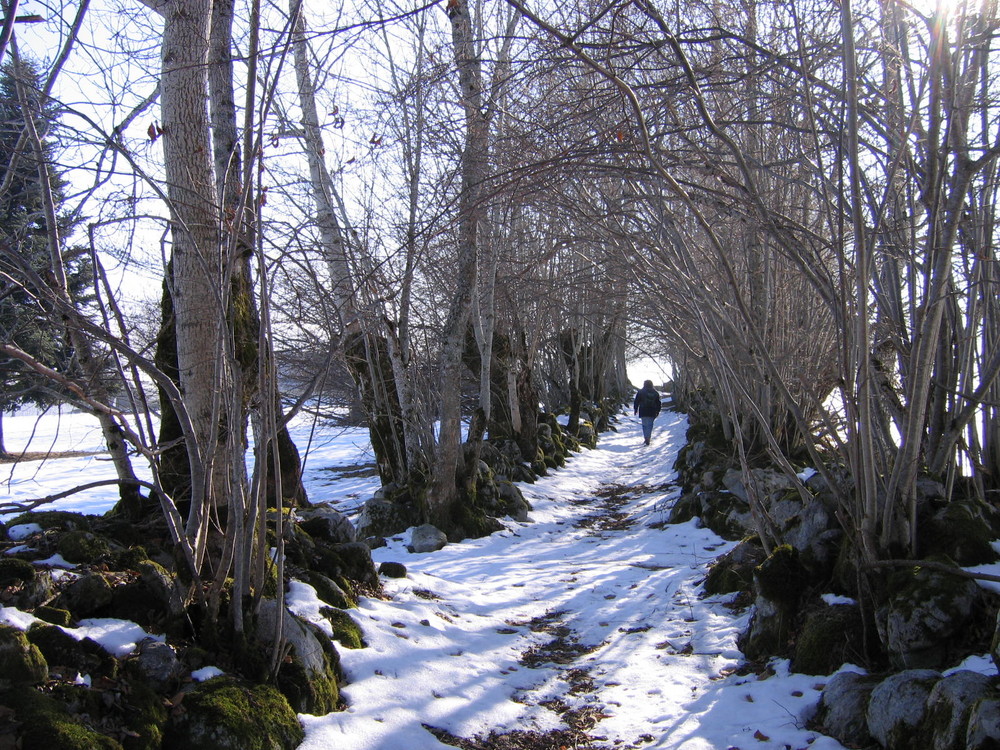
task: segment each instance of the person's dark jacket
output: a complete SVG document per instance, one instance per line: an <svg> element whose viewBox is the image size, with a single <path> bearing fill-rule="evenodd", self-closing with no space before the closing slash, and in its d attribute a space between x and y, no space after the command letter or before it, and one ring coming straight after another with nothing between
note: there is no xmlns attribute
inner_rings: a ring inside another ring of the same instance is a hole
<svg viewBox="0 0 1000 750"><path fill-rule="evenodd" d="M649 386L645 386L637 392L634 401L634 411L641 417L655 417L659 415L661 408L660 394L653 388Z"/></svg>

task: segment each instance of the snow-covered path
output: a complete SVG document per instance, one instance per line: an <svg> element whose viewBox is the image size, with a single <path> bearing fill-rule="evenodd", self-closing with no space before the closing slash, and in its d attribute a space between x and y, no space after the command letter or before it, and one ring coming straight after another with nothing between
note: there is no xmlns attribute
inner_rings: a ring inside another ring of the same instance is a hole
<svg viewBox="0 0 1000 750"><path fill-rule="evenodd" d="M374 560L403 562L409 571L406 579L384 579L388 600L366 599L352 614L365 633L367 649L340 651L350 683L344 690L349 710L321 717L301 716L307 730L305 750L420 750L447 747L437 737L477 738L479 747L499 746L496 735L512 731L541 733L569 726L587 737L575 747L628 747L721 750L728 748L840 748L841 744L805 729L825 679L787 673L786 664L778 662L770 679L735 674L741 658L734 644L748 614L731 612L726 597L699 598L708 563L732 546L693 522L675 526L662 524L676 495L671 468L687 427L685 417L667 412L658 419L652 447L642 446L639 425L630 417L621 419L618 432L602 434L598 449L574 456L565 468L522 489L534 509L529 524L508 523L508 530L422 555L407 553L405 534L373 553ZM323 623L308 586L294 588L295 609Z"/></svg>

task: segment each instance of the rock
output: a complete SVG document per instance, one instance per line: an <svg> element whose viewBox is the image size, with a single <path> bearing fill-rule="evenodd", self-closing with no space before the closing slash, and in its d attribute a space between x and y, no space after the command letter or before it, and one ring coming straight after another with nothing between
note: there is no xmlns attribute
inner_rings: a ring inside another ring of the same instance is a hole
<svg viewBox="0 0 1000 750"><path fill-rule="evenodd" d="M756 533L756 529L749 506L744 499L727 491L706 491L698 492L700 508L699 515L703 525L725 539L732 541L745 538Z"/></svg>
<svg viewBox="0 0 1000 750"><path fill-rule="evenodd" d="M791 666L792 671L805 674L826 675L833 673L845 663L864 663L864 657L860 650L864 641L864 626L859 605L838 604L833 606L821 605L809 611L797 635Z"/></svg>
<svg viewBox="0 0 1000 750"><path fill-rule="evenodd" d="M411 537L411 541L407 548L411 553L425 553L439 550L447 544L447 536L441 531L431 524L425 524L415 528L412 532Z"/></svg>
<svg viewBox="0 0 1000 750"><path fill-rule="evenodd" d="M132 662L147 681L151 683L152 687L159 692L165 692L171 687L181 670L181 666L174 650L171 646L164 642L150 638L145 638L137 646L137 652Z"/></svg>
<svg viewBox="0 0 1000 750"><path fill-rule="evenodd" d="M993 527L996 511L984 503L970 499L950 501L919 526L920 535L919 544L924 556L945 555L961 566L971 566L996 562L999 556L990 543L997 537Z"/></svg>
<svg viewBox="0 0 1000 750"><path fill-rule="evenodd" d="M9 625L0 624L0 690L5 690L17 686L35 685L48 679L48 664L38 647L31 643L23 632Z"/></svg>
<svg viewBox="0 0 1000 750"><path fill-rule="evenodd" d="M54 585L50 571L37 569L29 562L16 558L1 558L0 563L0 589L8 589L4 595L5 604L23 609L33 609L49 600L54 593Z"/></svg>
<svg viewBox="0 0 1000 750"><path fill-rule="evenodd" d="M343 568L342 574L365 589L377 589L380 585L378 575L373 562L370 548L362 542L336 544L332 546L333 552L341 558Z"/></svg>
<svg viewBox="0 0 1000 750"><path fill-rule="evenodd" d="M164 738L163 748L183 748L187 750L294 750L303 740L305 735L294 711L282 694L270 685L253 685L223 675L201 683L183 697L183 711L173 713Z"/></svg>
<svg viewBox="0 0 1000 750"><path fill-rule="evenodd" d="M532 509L520 490L513 482L499 478L495 482L498 501L498 510L501 515L507 515L519 522L526 523L529 519L528 513Z"/></svg>
<svg viewBox="0 0 1000 750"><path fill-rule="evenodd" d="M4 718L18 729L13 736L5 734L5 739L17 740L15 747L38 750L122 750L122 744L81 724L79 716L71 715L63 703L32 688L22 687L7 692L4 696L4 706L9 712Z"/></svg>
<svg viewBox="0 0 1000 750"><path fill-rule="evenodd" d="M258 617L257 636L269 648L276 630L279 614L282 618L282 637L291 647L291 659L284 662L279 671L277 682L279 688L295 711L323 715L335 709L339 700L338 678L339 666L339 656L328 637L314 625L297 617L273 599L264 599L261 604Z"/></svg>
<svg viewBox="0 0 1000 750"><path fill-rule="evenodd" d="M384 537L400 531L407 526L404 522L395 503L389 500L376 496L366 501L362 507L357 523L356 534L357 538L366 538L372 536Z"/></svg>
<svg viewBox="0 0 1000 750"><path fill-rule="evenodd" d="M840 672L831 678L822 692L816 718L821 731L849 747L862 747L871 744L872 738L867 726L866 713L870 696L879 679L868 675L863 675L853 672Z"/></svg>
<svg viewBox="0 0 1000 750"><path fill-rule="evenodd" d="M77 620L99 614L112 600L114 595L113 588L107 577L98 572L91 572L85 574L71 584L53 601L53 606L69 610Z"/></svg>
<svg viewBox="0 0 1000 750"><path fill-rule="evenodd" d="M361 628L347 613L339 609L325 607L320 609L320 614L330 623L332 630L332 638L348 649L358 649L366 647Z"/></svg>
<svg viewBox="0 0 1000 750"><path fill-rule="evenodd" d="M942 678L933 688L927 700L928 715L926 721L930 741L927 747L937 750L965 750L968 721L973 705L990 695L991 681L986 675L966 670L959 670Z"/></svg>
<svg viewBox="0 0 1000 750"><path fill-rule="evenodd" d="M1000 747L1000 698L991 697L981 699L973 705L969 714L966 736L966 750L995 750Z"/></svg>
<svg viewBox="0 0 1000 750"><path fill-rule="evenodd" d="M391 578L405 578L407 574L407 570L404 564L396 562L384 562L379 565L378 572L379 574Z"/></svg>
<svg viewBox="0 0 1000 750"><path fill-rule="evenodd" d="M117 677L119 662L98 643L89 637L78 640L54 625L34 623L25 634L31 643L37 646L50 665L94 677Z"/></svg>
<svg viewBox="0 0 1000 750"><path fill-rule="evenodd" d="M996 618L996 623L990 649L990 653L991 659L995 667L1000 671L1000 610L998 610Z"/></svg>
<svg viewBox="0 0 1000 750"><path fill-rule="evenodd" d="M22 586L31 581L34 577L36 569L31 563L21 559L12 557L0 558L0 589L16 586Z"/></svg>
<svg viewBox="0 0 1000 750"><path fill-rule="evenodd" d="M306 582L315 588L318 598L327 604L342 609L356 608L357 603L353 595L329 577L314 571L305 571Z"/></svg>
<svg viewBox="0 0 1000 750"><path fill-rule="evenodd" d="M708 594L722 594L740 591L748 591L752 589L754 570L765 561L766 555L758 542L754 539L741 541L731 550L717 559L713 564L703 586Z"/></svg>
<svg viewBox="0 0 1000 750"><path fill-rule="evenodd" d="M357 541L357 531L349 519L343 514L324 504L301 509L297 512L302 519L300 523L301 528L314 538L319 538L332 543L352 543Z"/></svg>
<svg viewBox="0 0 1000 750"><path fill-rule="evenodd" d="M885 750L910 750L921 745L916 739L927 714L927 700L934 686L942 676L934 670L921 669L904 671L890 676L877 685L872 692L867 708L866 717L869 733Z"/></svg>
<svg viewBox="0 0 1000 750"><path fill-rule="evenodd" d="M754 589L757 594L754 604L754 611L747 630L738 638L738 646L748 658L755 659L786 654L799 600L809 580L796 550L785 544L776 548L754 571Z"/></svg>
<svg viewBox="0 0 1000 750"><path fill-rule="evenodd" d="M111 547L106 540L88 531L80 530L74 530L61 535L58 542L58 550L65 560L72 563L91 563L111 553Z"/></svg>
<svg viewBox="0 0 1000 750"><path fill-rule="evenodd" d="M896 572L889 580L889 597L886 605L879 609L877 619L891 662L899 668L938 668L948 665L952 655L946 647L953 636L959 634L972 615L974 606L981 595L978 585L973 581L927 568Z"/></svg>

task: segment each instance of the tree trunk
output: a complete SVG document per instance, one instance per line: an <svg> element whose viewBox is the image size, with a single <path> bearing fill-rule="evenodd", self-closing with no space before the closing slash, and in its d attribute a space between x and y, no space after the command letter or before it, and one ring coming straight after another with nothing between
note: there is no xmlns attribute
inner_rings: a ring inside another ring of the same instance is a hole
<svg viewBox="0 0 1000 750"><path fill-rule="evenodd" d="M467 0L458 0L449 4L448 11L452 26L452 37L459 80L460 95L465 114L465 142L462 158L462 179L459 203L456 289L450 305L441 352L440 377L440 430L432 477L432 489L428 500L429 521L446 530L455 526L455 504L461 500L458 491L459 481L465 470L461 445L461 389L465 335L477 279L479 229L485 214L482 196L488 162L488 124L483 108L481 59L476 49L471 17Z"/></svg>

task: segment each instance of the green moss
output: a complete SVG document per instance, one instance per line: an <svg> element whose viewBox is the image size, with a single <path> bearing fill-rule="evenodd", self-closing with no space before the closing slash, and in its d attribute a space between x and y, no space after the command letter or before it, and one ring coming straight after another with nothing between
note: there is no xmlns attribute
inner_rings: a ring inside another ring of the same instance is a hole
<svg viewBox="0 0 1000 750"><path fill-rule="evenodd" d="M268 685L251 685L233 678L223 676L204 682L185 696L183 704L185 711L172 717L164 737L164 748L184 748L188 750L269 750L294 748L304 740L304 733L293 710L284 696L276 689Z"/></svg>
<svg viewBox="0 0 1000 750"><path fill-rule="evenodd" d="M14 718L20 725L20 749L25 750L123 750L120 743L93 730L81 722L81 716L71 716L62 703L29 688L21 688L6 692L3 699L6 706L14 711Z"/></svg>
<svg viewBox="0 0 1000 750"><path fill-rule="evenodd" d="M359 649L367 646L361 628L345 611L330 607L322 607L319 612L331 623L333 631L333 638L346 648L353 649Z"/></svg>
<svg viewBox="0 0 1000 750"><path fill-rule="evenodd" d="M767 599L783 607L795 607L808 582L807 574L799 559L799 553L789 545L782 545L775 548L769 557L755 569L755 577L759 593Z"/></svg>
<svg viewBox="0 0 1000 750"><path fill-rule="evenodd" d="M31 643L23 632L11 626L0 624L0 688L24 684L36 684L48 679L48 664L38 647Z"/></svg>
<svg viewBox="0 0 1000 750"><path fill-rule="evenodd" d="M22 584L30 582L33 578L35 574L35 567L30 563L21 559L10 557L5 557L0 560L0 588Z"/></svg>
<svg viewBox="0 0 1000 750"><path fill-rule="evenodd" d="M74 530L62 535L59 539L58 546L59 553L68 561L74 563L86 563L93 562L111 553L110 545L102 538L84 530Z"/></svg>
<svg viewBox="0 0 1000 750"><path fill-rule="evenodd" d="M55 625L65 626L69 626L72 620L71 613L67 610L47 605L36 607L33 613L36 618Z"/></svg>

